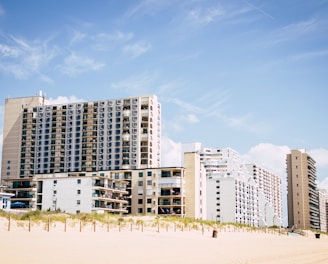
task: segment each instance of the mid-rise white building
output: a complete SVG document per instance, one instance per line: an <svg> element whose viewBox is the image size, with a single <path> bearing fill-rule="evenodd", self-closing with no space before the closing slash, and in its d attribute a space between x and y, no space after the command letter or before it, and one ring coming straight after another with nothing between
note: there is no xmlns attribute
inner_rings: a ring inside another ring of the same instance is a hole
<svg viewBox="0 0 328 264"><path fill-rule="evenodd" d="M276 225L278 226L282 224L282 199L281 182L281 178L273 173L256 164L245 164L249 172L253 177L259 188L260 193L264 196L265 203L260 205L260 214L263 216L259 219L263 220L265 225Z"/></svg>
<svg viewBox="0 0 328 264"><path fill-rule="evenodd" d="M42 210L48 210L52 211L59 210L74 214L77 213L89 213L93 212L104 213L104 212L121 214L128 213L127 207L128 203L126 198L128 181L123 178L122 175L111 174L106 172L89 173L67 173L45 174L36 175L35 180L37 188L37 209Z"/></svg>
<svg viewBox="0 0 328 264"><path fill-rule="evenodd" d="M327 232L327 211L328 197L328 193L326 189L319 189L319 203L320 221L320 230L323 232Z"/></svg>
<svg viewBox="0 0 328 264"><path fill-rule="evenodd" d="M239 154L231 148L203 148L200 143L192 143L182 145L182 152L189 152L193 151L199 153L201 163L205 170L206 176L206 219L226 222L232 222L248 224L254 226L264 226L281 225L281 188L280 181L275 178L273 189L277 192L268 198L260 188L252 174L241 160ZM189 164L184 163L187 172Z"/></svg>

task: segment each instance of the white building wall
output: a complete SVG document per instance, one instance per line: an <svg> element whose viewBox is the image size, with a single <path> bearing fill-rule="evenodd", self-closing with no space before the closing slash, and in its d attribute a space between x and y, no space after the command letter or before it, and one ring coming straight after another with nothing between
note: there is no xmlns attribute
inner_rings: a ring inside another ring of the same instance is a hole
<svg viewBox="0 0 328 264"><path fill-rule="evenodd" d="M0 210L9 210L11 207L11 197L15 195L13 194L5 193L1 193L0 191Z"/></svg>
<svg viewBox="0 0 328 264"><path fill-rule="evenodd" d="M326 205L328 197L328 193L327 190L323 189L320 189L319 192L319 201L320 219L320 230L323 232L327 232L327 216Z"/></svg>
<svg viewBox="0 0 328 264"><path fill-rule="evenodd" d="M41 205L42 210L54 210L59 209L68 213L74 214L78 212L84 213L90 213L92 208L92 177L71 177L73 178L43 179L43 186L42 207Z"/></svg>
<svg viewBox="0 0 328 264"><path fill-rule="evenodd" d="M216 195L221 199L217 200L217 203L221 204L220 205L216 207L221 211L217 212L220 213L219 218L220 222L235 222L235 212L236 204L235 199L236 195L235 190L235 182L234 178L230 177L223 177L225 178L220 178L219 184L216 185L220 187L220 188L215 189L220 193Z"/></svg>
<svg viewBox="0 0 328 264"><path fill-rule="evenodd" d="M255 164L247 164L245 165L255 181L259 189L260 215L260 225L266 226L270 226L274 225L279 226L282 224L282 198L281 181L280 177L269 171Z"/></svg>

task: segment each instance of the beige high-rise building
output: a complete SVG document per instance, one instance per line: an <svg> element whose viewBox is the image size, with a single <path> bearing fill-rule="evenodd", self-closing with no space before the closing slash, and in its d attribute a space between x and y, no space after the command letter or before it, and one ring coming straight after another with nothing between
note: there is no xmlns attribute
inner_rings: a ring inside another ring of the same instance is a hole
<svg viewBox="0 0 328 264"><path fill-rule="evenodd" d="M1 180L3 184L12 187L7 190L16 194L11 201L24 203L27 208L36 208L35 185L32 180L36 174L50 174L76 172L94 172L111 170L157 168L161 165L161 107L156 95L151 95L96 101L59 104L50 104L41 93L37 96L17 98L7 98L5 104L3 139Z"/></svg>
<svg viewBox="0 0 328 264"><path fill-rule="evenodd" d="M36 96L16 98L8 98L5 100L4 115L3 135L2 158L2 174L0 178L5 179L20 178L21 159L23 154L21 153L22 141L21 142L22 136L31 138L30 142L27 145L28 150L26 154L30 161L30 157L33 161L33 154L35 146L34 144L36 137L35 133L32 132L37 125L31 120L36 118L36 113L30 113L31 121L26 125L27 129L23 133L23 119L24 109L35 109L47 103L47 101L40 92L40 96Z"/></svg>
<svg viewBox="0 0 328 264"><path fill-rule="evenodd" d="M320 229L319 200L316 179L316 171L315 162L311 156L303 150L291 150L291 154L287 154L286 162L287 168L287 173L288 191L287 195L288 205L288 226L291 227L306 229Z"/></svg>

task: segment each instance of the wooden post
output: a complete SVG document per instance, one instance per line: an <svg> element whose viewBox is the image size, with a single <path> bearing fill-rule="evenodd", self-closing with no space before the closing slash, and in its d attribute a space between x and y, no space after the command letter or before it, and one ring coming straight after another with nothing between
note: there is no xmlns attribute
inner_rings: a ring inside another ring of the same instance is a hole
<svg viewBox="0 0 328 264"><path fill-rule="evenodd" d="M158 226L157 231L159 234L160 230L160 224L158 220Z"/></svg>
<svg viewBox="0 0 328 264"><path fill-rule="evenodd" d="M143 221L141 224L141 230L143 233Z"/></svg>
<svg viewBox="0 0 328 264"><path fill-rule="evenodd" d="M50 218L48 218L47 227L47 232L49 232L50 228Z"/></svg>
<svg viewBox="0 0 328 264"><path fill-rule="evenodd" d="M30 233L31 230L31 220L29 216L29 222L28 229Z"/></svg>
<svg viewBox="0 0 328 264"><path fill-rule="evenodd" d="M8 231L10 231L11 225L11 217L9 214L8 225Z"/></svg>
<svg viewBox="0 0 328 264"><path fill-rule="evenodd" d="M119 232L121 232L121 222L119 222Z"/></svg>
<svg viewBox="0 0 328 264"><path fill-rule="evenodd" d="M109 232L109 221L107 221L107 232Z"/></svg>
<svg viewBox="0 0 328 264"><path fill-rule="evenodd" d="M80 233L82 230L82 220L80 220Z"/></svg>
<svg viewBox="0 0 328 264"><path fill-rule="evenodd" d="M175 222L174 224L174 232L176 232L176 226L177 226Z"/></svg>
<svg viewBox="0 0 328 264"><path fill-rule="evenodd" d="M67 224L67 219L65 217L64 228L64 232L66 232Z"/></svg>
<svg viewBox="0 0 328 264"><path fill-rule="evenodd" d="M96 232L96 221L93 221L94 232Z"/></svg>
<svg viewBox="0 0 328 264"><path fill-rule="evenodd" d="M131 222L130 229L131 233L133 228L133 223Z"/></svg>
<svg viewBox="0 0 328 264"><path fill-rule="evenodd" d="M204 235L204 225L202 223L202 235Z"/></svg>

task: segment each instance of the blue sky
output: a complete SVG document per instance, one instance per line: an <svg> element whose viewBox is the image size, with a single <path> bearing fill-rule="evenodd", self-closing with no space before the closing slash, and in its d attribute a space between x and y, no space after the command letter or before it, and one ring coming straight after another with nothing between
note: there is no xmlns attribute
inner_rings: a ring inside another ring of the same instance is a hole
<svg viewBox="0 0 328 264"><path fill-rule="evenodd" d="M53 103L72 101L88 101L151 94L156 94L162 104L163 146L163 166L175 165L179 157L175 151L180 149L180 143L200 142L207 147L230 147L238 151L245 160L255 162L280 175L285 180L285 155L292 149L305 148L317 162L318 181L322 187L328 188L328 103L328 0L244 1L240 0L220 1L175 0L113 1L79 1L73 0L64 2L35 0L18 2L6 0L0 0L0 42L1 132L3 123L3 107L5 98L36 95L41 89Z"/></svg>

